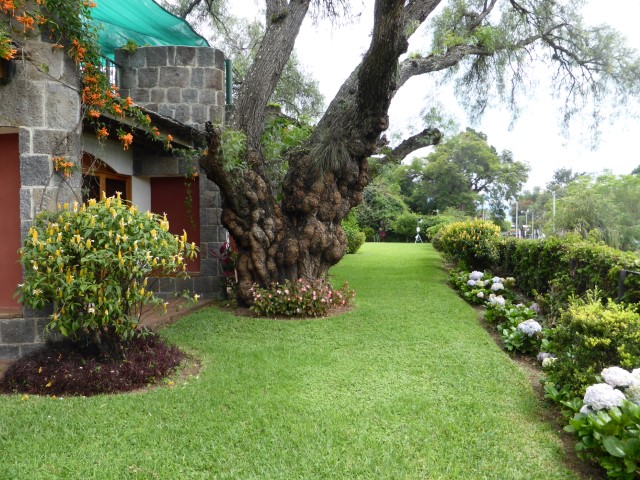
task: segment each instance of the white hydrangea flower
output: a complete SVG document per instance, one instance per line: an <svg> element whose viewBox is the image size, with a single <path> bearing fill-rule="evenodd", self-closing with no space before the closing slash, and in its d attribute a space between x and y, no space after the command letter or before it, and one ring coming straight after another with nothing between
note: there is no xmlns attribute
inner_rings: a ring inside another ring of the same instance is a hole
<svg viewBox="0 0 640 480"><path fill-rule="evenodd" d="M529 308L535 312L538 313L540 313L540 308L538 304L533 302Z"/></svg>
<svg viewBox="0 0 640 480"><path fill-rule="evenodd" d="M547 368L556 361L556 357L552 356L553 357L544 358L541 363L541 365L543 368Z"/></svg>
<svg viewBox="0 0 640 480"><path fill-rule="evenodd" d="M491 285L491 290L494 291L499 291L504 289L504 285L502 283L498 282L499 283L493 283L492 287Z"/></svg>
<svg viewBox="0 0 640 480"><path fill-rule="evenodd" d="M583 405L580 410L579 412L584 414L588 414L593 412L593 411L590 406L586 405Z"/></svg>
<svg viewBox="0 0 640 480"><path fill-rule="evenodd" d="M477 283L475 280L471 280L471 279L467 281L467 285L470 286L476 286L476 282Z"/></svg>
<svg viewBox="0 0 640 480"><path fill-rule="evenodd" d="M476 271L474 271L470 273L469 276L470 279L475 281L479 280L483 277L484 273L482 272Z"/></svg>
<svg viewBox="0 0 640 480"><path fill-rule="evenodd" d="M608 384L614 387L627 387L634 383L634 378L632 374L626 370L620 367L614 366L615 367L606 368L602 370L601 375L604 381Z"/></svg>
<svg viewBox="0 0 640 480"><path fill-rule="evenodd" d="M640 382L640 368L639 368L632 370L631 374L637 382Z"/></svg>
<svg viewBox="0 0 640 480"><path fill-rule="evenodd" d="M637 405L640 405L640 383L635 382L629 386L624 392L627 399Z"/></svg>
<svg viewBox="0 0 640 480"><path fill-rule="evenodd" d="M502 296L497 296L493 294L490 294L489 298L489 302L494 305L506 306L505 305L506 301L505 300Z"/></svg>
<svg viewBox="0 0 640 480"><path fill-rule="evenodd" d="M605 383L599 383L591 386L587 388L584 398L584 404L596 411L603 409L608 409L616 406L620 406L625 399L625 396L622 391L615 389L610 385Z"/></svg>
<svg viewBox="0 0 640 480"><path fill-rule="evenodd" d="M547 358L555 358L555 355L552 354L548 352L539 352L537 356L537 360L540 362Z"/></svg>
<svg viewBox="0 0 640 480"><path fill-rule="evenodd" d="M496 283L502 283L503 281L503 279L497 276L492 278L492 282L495 284Z"/></svg>
<svg viewBox="0 0 640 480"><path fill-rule="evenodd" d="M482 298L484 298L484 292L481 291L477 293L477 297Z"/></svg>
<svg viewBox="0 0 640 480"><path fill-rule="evenodd" d="M536 321L531 319L525 321L518 324L517 329L522 332L528 336L532 336L536 333L541 331L542 329L541 325Z"/></svg>

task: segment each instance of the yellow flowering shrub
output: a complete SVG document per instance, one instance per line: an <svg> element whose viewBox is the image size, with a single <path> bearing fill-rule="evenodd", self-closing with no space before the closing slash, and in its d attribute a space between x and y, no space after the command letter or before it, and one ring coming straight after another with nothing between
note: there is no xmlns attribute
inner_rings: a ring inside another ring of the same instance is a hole
<svg viewBox="0 0 640 480"><path fill-rule="evenodd" d="M99 201L91 200L86 204L63 205L55 212L41 212L36 218L20 251L21 261L25 269L24 284L19 285L17 294L24 305L39 309L51 304L54 310L47 328L74 339L87 338L97 341L106 336L127 340L134 335L143 305L149 304L162 306L164 301L154 296L146 280L151 275L186 274L185 260L194 258L197 253L196 244L187 242L186 233L179 237L170 233L167 219L149 212L143 213L122 201L119 194Z"/></svg>
<svg viewBox="0 0 640 480"><path fill-rule="evenodd" d="M448 259L457 263L462 267L469 270L483 270L491 267L498 259L497 242L500 238L500 228L492 222L480 220L471 220L451 223L445 226L438 232L436 242L434 242Z"/></svg>

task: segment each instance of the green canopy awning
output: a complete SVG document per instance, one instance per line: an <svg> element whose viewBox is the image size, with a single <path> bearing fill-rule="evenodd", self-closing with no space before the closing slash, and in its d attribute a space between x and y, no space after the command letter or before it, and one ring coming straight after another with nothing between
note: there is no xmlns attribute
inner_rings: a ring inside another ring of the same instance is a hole
<svg viewBox="0 0 640 480"><path fill-rule="evenodd" d="M208 42L194 31L188 23L172 14L163 8L152 0L96 0L97 6L92 9L92 22L98 29L99 41L103 55L114 60L114 49L122 47L130 40L141 46L151 45L196 46L209 46Z"/></svg>

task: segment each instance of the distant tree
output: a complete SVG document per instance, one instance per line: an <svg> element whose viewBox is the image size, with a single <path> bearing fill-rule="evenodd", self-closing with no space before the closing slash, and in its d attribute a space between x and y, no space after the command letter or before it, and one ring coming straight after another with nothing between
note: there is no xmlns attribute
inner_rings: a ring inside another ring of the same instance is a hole
<svg viewBox="0 0 640 480"><path fill-rule="evenodd" d="M631 174L634 175L640 175L640 165L638 166L633 170L632 170Z"/></svg>
<svg viewBox="0 0 640 480"><path fill-rule="evenodd" d="M620 175L605 174L596 177L590 176L579 177L568 185L566 194L557 205L556 227L570 231L576 232L583 236L601 240L613 247L625 250L636 250L640 248L640 184L640 177L633 175Z"/></svg>
<svg viewBox="0 0 640 480"><path fill-rule="evenodd" d="M468 129L435 147L435 151L422 160L415 160L409 165L401 167L398 173L401 190L411 208L422 213L429 214L451 207L472 214L476 212L478 202L486 198L493 216L502 221L505 202L519 191L527 178L528 167L524 163L515 161L510 151L504 151L499 155L495 148L489 145L485 134Z"/></svg>

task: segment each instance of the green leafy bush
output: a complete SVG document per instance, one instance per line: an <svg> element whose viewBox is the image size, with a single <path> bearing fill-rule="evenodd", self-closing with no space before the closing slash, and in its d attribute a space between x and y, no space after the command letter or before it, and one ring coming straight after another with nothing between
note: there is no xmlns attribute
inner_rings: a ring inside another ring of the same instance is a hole
<svg viewBox="0 0 640 480"><path fill-rule="evenodd" d="M361 231L356 219L353 209L342 221L341 224L343 230L347 238L347 254L355 254L364 243L366 239L365 233Z"/></svg>
<svg viewBox="0 0 640 480"><path fill-rule="evenodd" d="M168 220L149 212L143 213L121 201L119 195L98 201L90 200L88 204L80 206L75 202L71 209L66 205L59 212L42 212L35 219L20 253L25 270L24 284L18 287L21 302L30 307L40 309L49 304L53 304L53 314L47 328L73 339L86 338L95 342L112 337L123 339L132 338L144 304L164 305L162 300L155 297L146 282L149 275L165 275L186 271L185 260L194 258L198 250L194 243L187 243L186 233L180 237L170 234Z"/></svg>
<svg viewBox="0 0 640 480"><path fill-rule="evenodd" d="M416 213L406 212L397 216L392 225L392 229L398 237L407 242L414 241L416 236L420 218Z"/></svg>
<svg viewBox="0 0 640 480"><path fill-rule="evenodd" d="M435 243L447 258L464 268L481 270L493 266L498 258L497 241L500 237L500 228L491 222L480 220L467 221L451 223L442 228L437 235L437 242Z"/></svg>
<svg viewBox="0 0 640 480"><path fill-rule="evenodd" d="M599 293L589 293L585 300L574 299L564 313L560 316L554 329L548 332L549 352L555 354L557 358L548 368L547 377L551 382L565 387L575 395L584 394L584 388L597 380L597 374L608 365L617 364L627 368L635 368L640 366L640 315L634 308L610 302L605 306L599 299Z"/></svg>
<svg viewBox="0 0 640 480"><path fill-rule="evenodd" d="M314 317L324 316L332 307L342 307L347 306L355 295L346 282L341 288L336 290L328 283L322 280L310 282L299 279L294 282L287 280L282 284L274 283L268 288L260 288L255 285L251 288L253 303L250 309L261 316Z"/></svg>

